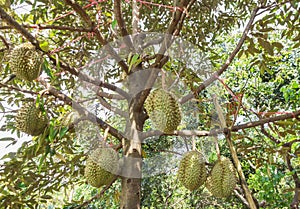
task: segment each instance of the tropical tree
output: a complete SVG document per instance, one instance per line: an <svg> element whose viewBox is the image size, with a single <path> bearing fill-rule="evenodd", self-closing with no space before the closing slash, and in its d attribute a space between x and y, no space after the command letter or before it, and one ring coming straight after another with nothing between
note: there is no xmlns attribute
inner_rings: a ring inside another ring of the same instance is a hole
<svg viewBox="0 0 300 209"><path fill-rule="evenodd" d="M18 138L2 138L1 140L12 140L12 144L30 134L33 140L24 142L17 152L4 156L1 171L0 207L5 208L118 208L126 209L147 208L299 208L300 181L298 176L300 141L299 105L300 101L300 49L300 3L295 0L255 0L233 1L224 0L128 1L91 0L87 1L6 0L0 2L0 57L1 61L0 104L5 124L0 130L16 133ZM208 179L213 179L214 169L223 162L224 157L234 164L233 170L220 172L229 178L229 184L222 180L215 186L218 191L225 183L234 188L225 198L216 197ZM87 176L90 159L103 163L109 167L117 163L117 169L105 174L105 183L93 182ZM184 160L188 153L196 153L199 159L189 168ZM98 149L108 149L111 154L102 162L101 155L94 156ZM187 178L194 182L200 177L203 182L189 190L190 183L183 179Z"/></svg>

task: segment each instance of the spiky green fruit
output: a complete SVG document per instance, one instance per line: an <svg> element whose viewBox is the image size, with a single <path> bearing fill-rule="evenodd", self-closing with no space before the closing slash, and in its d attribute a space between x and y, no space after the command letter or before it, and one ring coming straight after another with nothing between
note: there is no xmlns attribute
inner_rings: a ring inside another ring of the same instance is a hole
<svg viewBox="0 0 300 209"><path fill-rule="evenodd" d="M12 72L16 74L17 78L28 81L31 81L37 78L40 74L41 68L43 61L42 55L35 48L32 44L28 43L24 43L14 48L11 52L9 56L9 65L12 71Z"/></svg>
<svg viewBox="0 0 300 209"><path fill-rule="evenodd" d="M118 167L118 155L116 151L114 149L110 148L97 148L99 149L94 150L88 158L86 164L85 170L84 172L88 183L93 186L98 188L104 185L107 185L114 178L116 173L117 173Z"/></svg>
<svg viewBox="0 0 300 209"><path fill-rule="evenodd" d="M43 133L47 125L49 120L46 113L36 107L34 102L29 102L24 104L18 112L16 118L16 128L23 132L24 132L30 135L35 136L39 135Z"/></svg>
<svg viewBox="0 0 300 209"><path fill-rule="evenodd" d="M163 132L167 133L172 132L177 129L177 128L181 121L181 114L178 102L176 100L170 93L162 89L157 89L150 93L147 98L144 105L147 112L155 128Z"/></svg>
<svg viewBox="0 0 300 209"><path fill-rule="evenodd" d="M205 161L203 156L200 152L196 151L188 151L184 156L180 163L178 173L178 177L180 182L188 189L192 191L197 189L202 185L203 185L206 179L207 175L205 165Z"/></svg>
<svg viewBox="0 0 300 209"><path fill-rule="evenodd" d="M229 158L223 157L221 157L221 161L218 161L214 166L209 177L208 178L206 182L206 186L208 190L212 193L212 195L216 197L223 198L227 197L232 194L237 182L236 173L235 169L232 163Z"/></svg>

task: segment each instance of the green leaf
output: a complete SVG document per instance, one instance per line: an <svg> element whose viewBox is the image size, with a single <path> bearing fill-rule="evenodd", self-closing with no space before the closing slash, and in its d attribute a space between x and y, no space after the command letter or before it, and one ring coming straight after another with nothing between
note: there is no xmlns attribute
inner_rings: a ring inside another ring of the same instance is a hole
<svg viewBox="0 0 300 209"><path fill-rule="evenodd" d="M0 108L2 112L5 112L5 109L1 102L0 103Z"/></svg>
<svg viewBox="0 0 300 209"><path fill-rule="evenodd" d="M1 138L0 141L14 141L15 139L11 137L3 137L5 138Z"/></svg>
<svg viewBox="0 0 300 209"><path fill-rule="evenodd" d="M68 127L65 127L61 128L61 129L59 133L59 138L62 138L68 131Z"/></svg>
<svg viewBox="0 0 300 209"><path fill-rule="evenodd" d="M113 30L114 28L115 30L115 28L117 24L117 20L113 20L111 24Z"/></svg>
<svg viewBox="0 0 300 209"><path fill-rule="evenodd" d="M42 196L41 197L41 198L46 199L52 199L52 196L48 195L44 195Z"/></svg>
<svg viewBox="0 0 300 209"><path fill-rule="evenodd" d="M49 43L46 41L42 41L42 43L41 41L39 45L40 47L44 52L48 52L49 50Z"/></svg>

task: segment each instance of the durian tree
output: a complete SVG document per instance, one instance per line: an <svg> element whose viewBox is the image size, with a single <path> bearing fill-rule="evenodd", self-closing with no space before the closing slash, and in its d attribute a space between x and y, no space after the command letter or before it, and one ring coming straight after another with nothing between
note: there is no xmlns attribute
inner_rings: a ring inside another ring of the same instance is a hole
<svg viewBox="0 0 300 209"><path fill-rule="evenodd" d="M32 139L23 143L17 151L4 156L0 171L0 208L120 208L124 209L145 208L299 208L300 186L299 173L300 127L300 63L299 59L300 21L300 5L298 1L265 0L221 1L210 0L200 1L191 0L161 1L111 1L99 0L79 1L67 0L57 1L31 0L0 1L0 49L1 71L0 94L3 125L1 131L9 131L16 134L16 138L1 137L1 141L12 140L11 145L29 135Z"/></svg>

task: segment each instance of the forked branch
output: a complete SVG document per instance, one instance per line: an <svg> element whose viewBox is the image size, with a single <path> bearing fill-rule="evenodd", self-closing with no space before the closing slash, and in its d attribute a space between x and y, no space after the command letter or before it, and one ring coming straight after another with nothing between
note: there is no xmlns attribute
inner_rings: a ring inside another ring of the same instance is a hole
<svg viewBox="0 0 300 209"><path fill-rule="evenodd" d="M250 30L259 9L258 7L254 9L246 26L243 32L242 36L239 41L237 45L230 55L226 61L217 72L213 73L211 77L204 81L196 90L196 91L187 95L182 98L181 97L180 103L182 104L188 101L194 97L194 95L199 93L205 89L208 86L218 79L218 78L221 74L225 72L234 59L237 54L240 50L243 45L248 33L249 33Z"/></svg>

